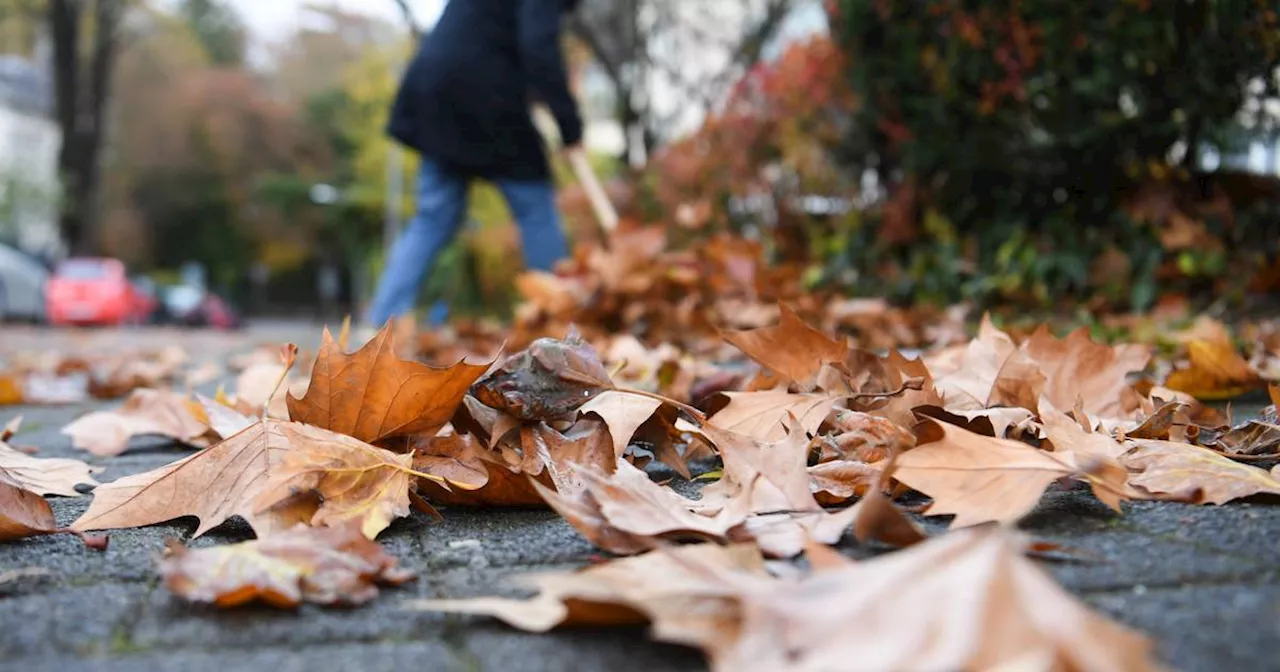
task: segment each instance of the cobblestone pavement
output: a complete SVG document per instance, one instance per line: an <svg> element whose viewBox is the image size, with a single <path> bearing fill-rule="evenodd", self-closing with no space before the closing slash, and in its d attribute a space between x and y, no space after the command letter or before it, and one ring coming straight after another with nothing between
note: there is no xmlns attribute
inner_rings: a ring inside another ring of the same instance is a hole
<svg viewBox="0 0 1280 672"><path fill-rule="evenodd" d="M0 570L40 566L51 573L0 586L0 661L11 670L340 670L677 670L706 668L697 651L650 643L642 629L579 630L527 635L486 619L406 611L401 604L411 598L513 594L502 580L527 571L578 567L598 553L555 514L539 511L445 510L442 523L417 515L396 522L380 538L387 550L421 575L416 582L388 590L365 607L344 610L304 607L292 613L254 607L223 611L179 602L160 585L154 563L168 535L187 537L196 527L189 519L142 529L114 531L105 554L86 549L74 537L59 535L0 545ZM1081 491L1050 493L1022 527L1032 535L1095 555L1098 561L1046 565L1063 584L1098 609L1152 635L1168 665L1182 670L1280 670L1280 508L1274 501L1208 507L1135 502L1119 517ZM17 414L26 416L20 444L38 446L42 457L73 456L106 467L101 482L163 465L187 453L177 446L143 442L117 458L97 459L73 450L59 428L92 407L0 409L0 424ZM250 539L249 528L234 521L194 542L195 547ZM88 506L88 498L52 499L59 524L68 524ZM865 553L850 542L842 548L852 556ZM288 329L256 334L288 338Z"/></svg>

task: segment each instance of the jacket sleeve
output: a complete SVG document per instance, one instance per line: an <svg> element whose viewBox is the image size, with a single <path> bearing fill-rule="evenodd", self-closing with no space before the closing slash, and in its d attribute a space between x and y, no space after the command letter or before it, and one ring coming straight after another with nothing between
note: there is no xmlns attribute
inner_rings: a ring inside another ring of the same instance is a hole
<svg viewBox="0 0 1280 672"><path fill-rule="evenodd" d="M517 19L519 46L524 67L535 92L550 109L559 128L565 146L576 145L581 141L583 130L577 104L569 88L565 65L560 45L561 25L565 0L515 0L520 2Z"/></svg>

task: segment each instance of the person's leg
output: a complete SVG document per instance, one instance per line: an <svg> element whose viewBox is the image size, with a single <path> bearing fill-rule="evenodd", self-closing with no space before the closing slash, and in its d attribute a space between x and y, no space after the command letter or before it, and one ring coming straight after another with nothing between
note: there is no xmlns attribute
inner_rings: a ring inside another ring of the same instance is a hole
<svg viewBox="0 0 1280 672"><path fill-rule="evenodd" d="M396 242L388 259L367 317L370 327L377 328L412 309L424 278L433 267L440 253L451 241L461 224L467 201L467 180L442 169L432 161L423 159L418 177L417 212Z"/></svg>
<svg viewBox="0 0 1280 672"><path fill-rule="evenodd" d="M549 181L531 181L499 180L498 185L521 231L522 245L526 269L550 271L558 260L568 255L567 244L556 203L554 187Z"/></svg>

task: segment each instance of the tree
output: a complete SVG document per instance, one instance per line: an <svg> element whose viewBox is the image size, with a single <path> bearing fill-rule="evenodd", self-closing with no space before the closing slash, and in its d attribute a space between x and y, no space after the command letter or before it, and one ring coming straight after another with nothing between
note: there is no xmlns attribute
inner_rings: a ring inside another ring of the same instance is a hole
<svg viewBox="0 0 1280 672"><path fill-rule="evenodd" d="M60 226L62 237L72 253L91 253L95 248L94 227L101 174L101 154L106 128L106 112L111 93L112 72L119 52L121 19L128 4L127 0L49 0L47 16L54 47L54 79L57 120L63 137L58 162L63 187Z"/></svg>
<svg viewBox="0 0 1280 672"><path fill-rule="evenodd" d="M201 43L214 64L220 66L239 66L243 64L246 44L246 32L242 21L235 10L218 0L184 0L178 8L178 13Z"/></svg>
<svg viewBox="0 0 1280 672"><path fill-rule="evenodd" d="M569 22L571 33L585 44L614 89L618 120L627 131L628 155L635 154L634 142L641 143L646 157L659 143L699 122L722 103L738 79L758 60L798 0L747 0L731 3L705 3L670 0L584 0Z"/></svg>

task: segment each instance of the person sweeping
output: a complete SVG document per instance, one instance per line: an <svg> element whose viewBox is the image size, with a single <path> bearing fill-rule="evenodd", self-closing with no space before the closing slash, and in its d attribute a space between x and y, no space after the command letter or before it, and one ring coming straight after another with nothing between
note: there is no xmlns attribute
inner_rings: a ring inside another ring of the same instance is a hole
<svg viewBox="0 0 1280 672"><path fill-rule="evenodd" d="M560 47L562 18L576 8L577 0L451 0L431 33L424 38L400 85L386 130L390 137L421 154L416 213L393 246L366 318L369 327L377 328L413 309L423 280L462 226L470 182L475 179L491 180L500 190L520 228L526 269L549 270L568 253L545 149L531 115L533 99L545 104L557 123L564 147L577 166L585 157L580 147L583 127L577 104L571 92ZM433 310L432 322L438 325L445 315Z"/></svg>

